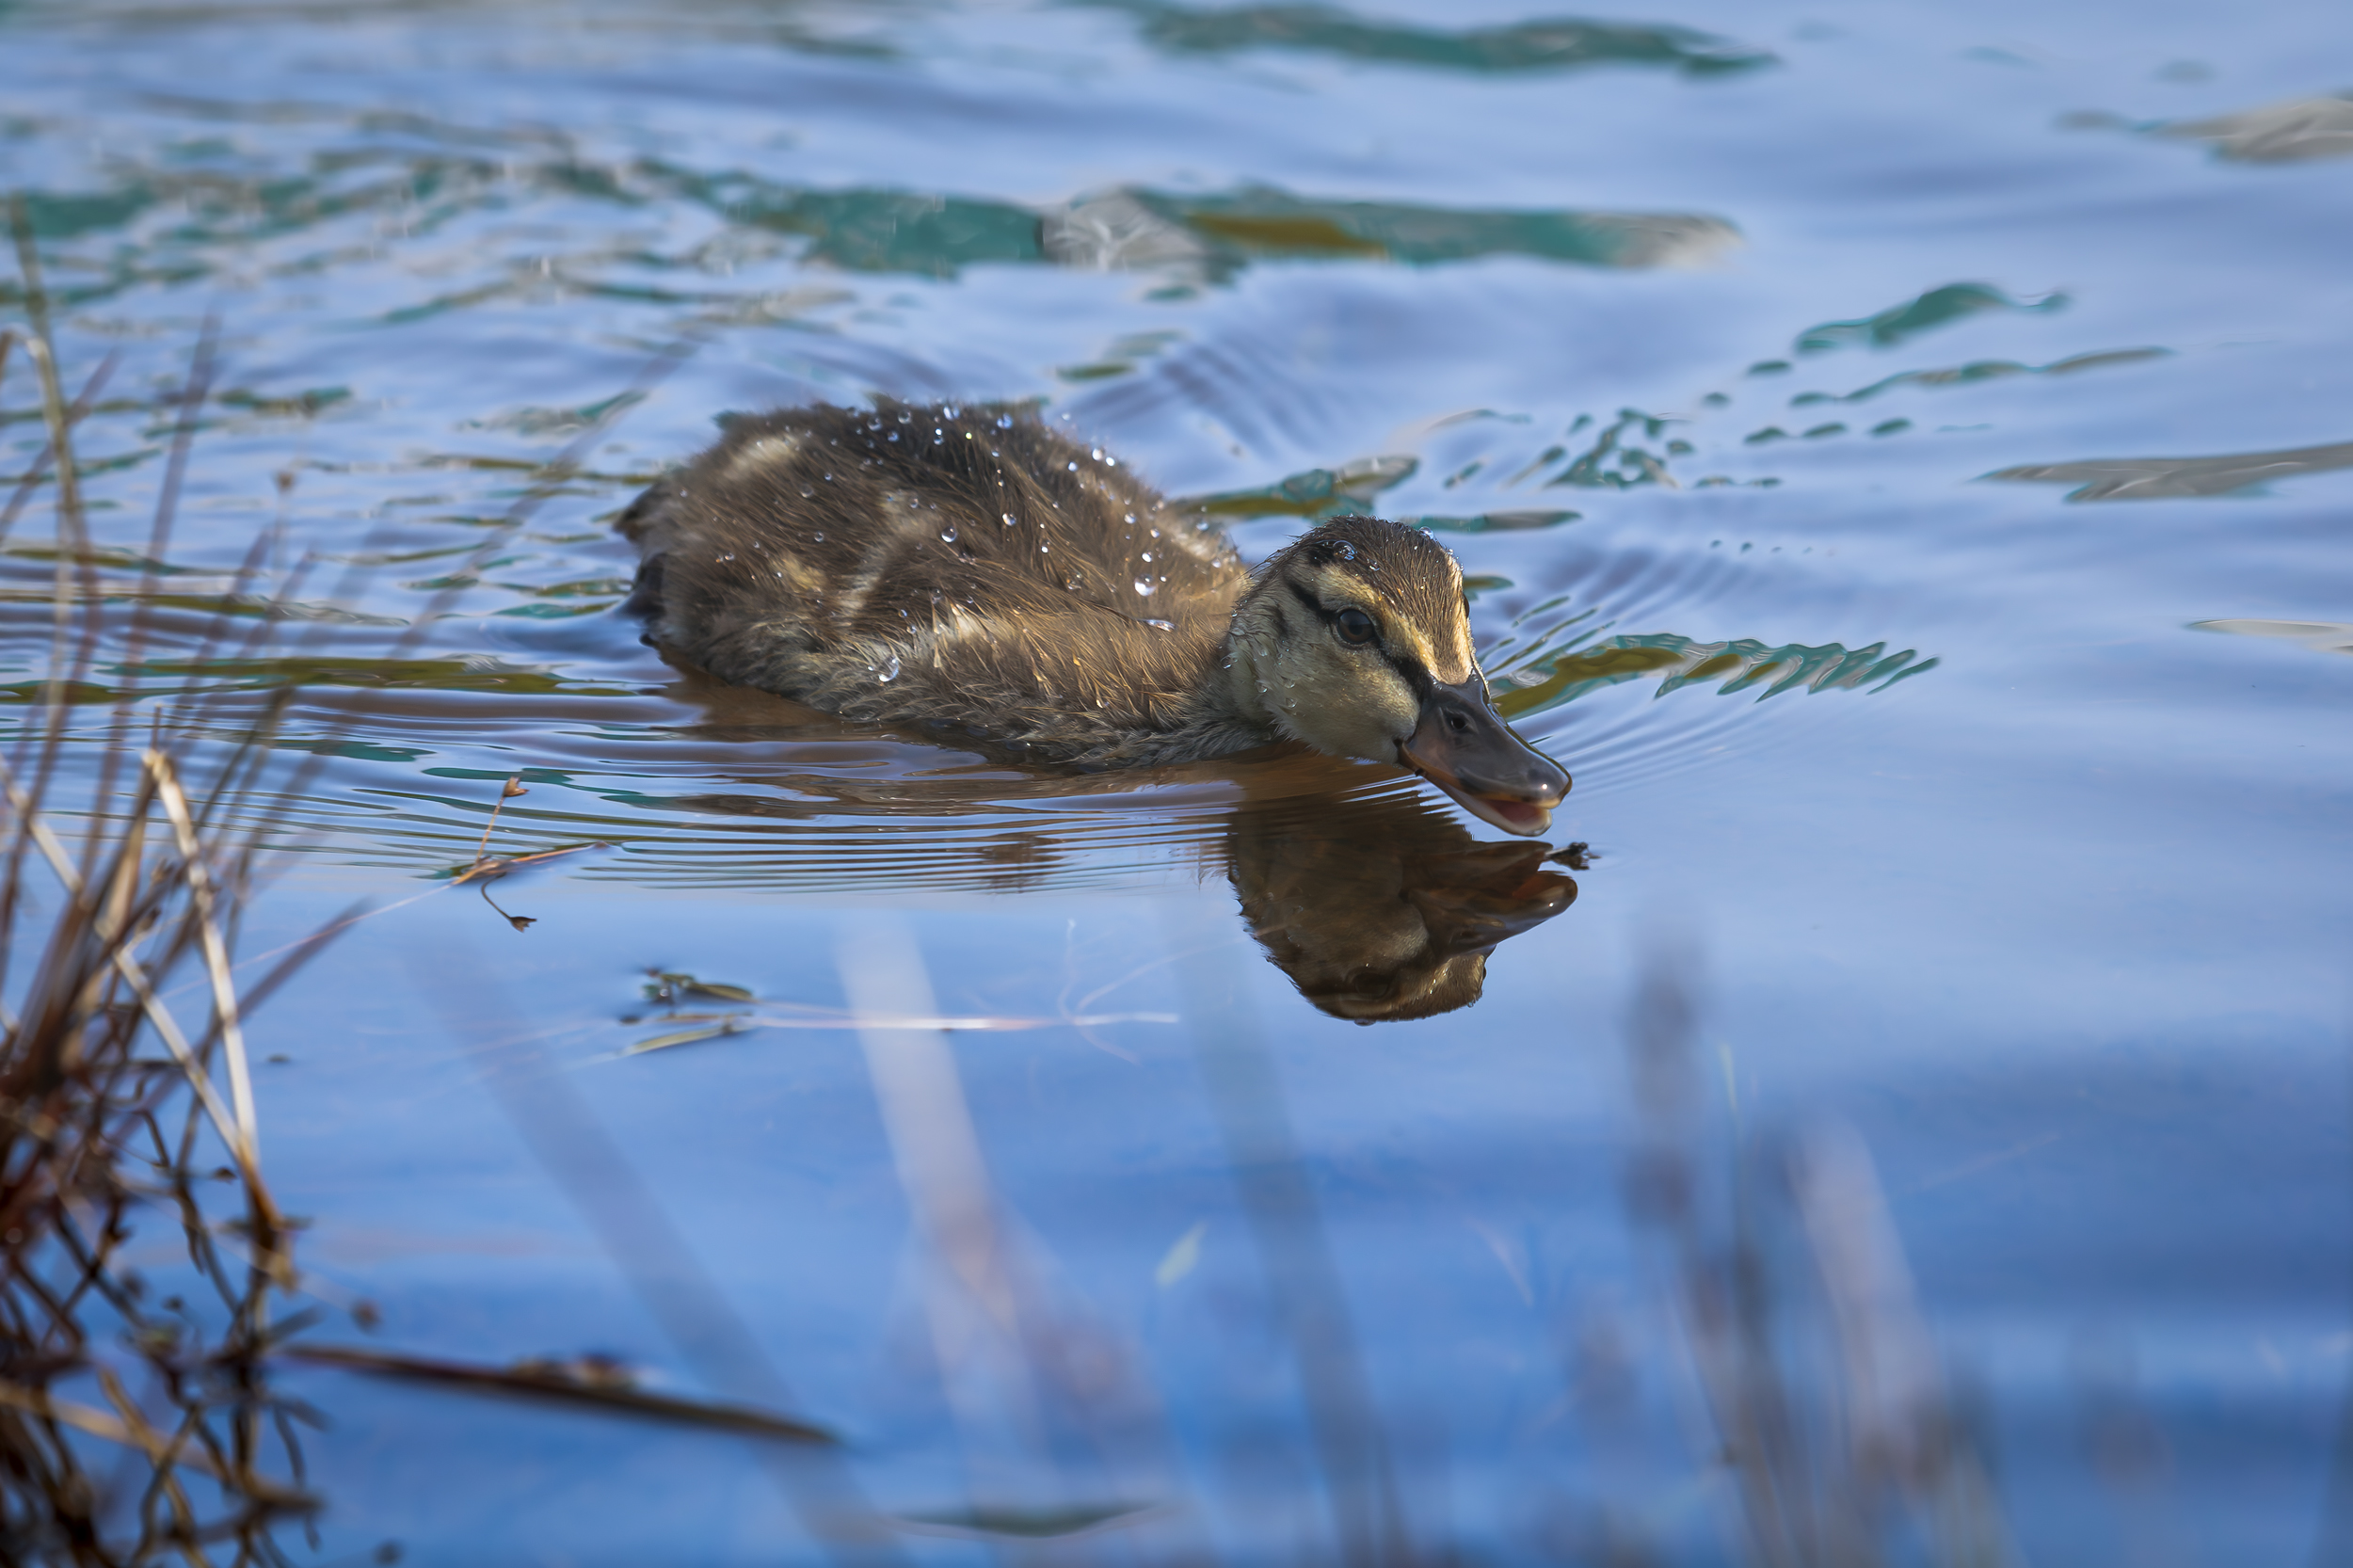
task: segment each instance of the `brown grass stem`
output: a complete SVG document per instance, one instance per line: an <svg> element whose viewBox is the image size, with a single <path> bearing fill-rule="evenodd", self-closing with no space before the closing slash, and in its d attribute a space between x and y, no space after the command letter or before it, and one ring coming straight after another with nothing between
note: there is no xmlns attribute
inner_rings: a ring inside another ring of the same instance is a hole
<svg viewBox="0 0 2353 1568"><path fill-rule="evenodd" d="M504 781L498 798L494 803L478 844L472 865L479 866L488 858L488 845L505 801L528 792L521 783L520 774L510 776Z"/></svg>

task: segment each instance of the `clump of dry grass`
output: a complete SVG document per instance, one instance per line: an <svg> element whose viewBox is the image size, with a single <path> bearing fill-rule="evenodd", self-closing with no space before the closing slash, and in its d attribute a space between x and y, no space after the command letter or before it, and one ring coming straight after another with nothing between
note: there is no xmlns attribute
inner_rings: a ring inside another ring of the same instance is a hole
<svg viewBox="0 0 2353 1568"><path fill-rule="evenodd" d="M100 578L129 552L91 539L73 437L114 367L104 362L72 399L61 379L33 240L20 202L12 212L28 330L0 330L0 392L13 364L31 363L47 440L0 510L5 540L42 484L54 488L55 545L9 552L55 563L45 592L0 594L0 627L18 647L47 645L44 675L0 689L0 1563L104 1565L288 1562L278 1536L321 1506L307 1490L302 1427L321 1417L273 1385L276 1363L300 1362L593 1414L690 1426L822 1453L837 1440L819 1427L741 1403L640 1390L624 1368L537 1358L504 1368L290 1339L319 1314L287 1302L323 1288L296 1272L296 1233L264 1180L245 1020L360 912L348 911L264 960L233 958L241 918L291 804L313 786L323 752L280 767L279 726L296 692L186 691L173 672L206 669L218 652L248 661L279 637L304 566L260 591L279 531L264 530L200 630L147 585ZM207 330L183 384L164 401L179 414L143 562L164 563L200 413L213 395L213 334ZM472 860L442 887L478 886L569 852L492 855L499 807L526 790L507 780ZM575 470L593 430L541 473L499 531L509 535ZM176 1223L183 1245L164 1259L137 1226L159 1212ZM456 590L428 602L392 647L405 655ZM558 1157L588 1134L578 1116L546 1139ZM169 638L190 656L150 666L147 645ZM680 360L680 345L648 363L647 386ZM617 1254L626 1267L646 1243L642 1224ZM875 1534L861 1504L850 1525L857 1542ZM375 1327L373 1308L351 1302L360 1327ZM345 721L366 709L357 696L339 704ZM600 1192L597 1215L627 1199Z"/></svg>
<svg viewBox="0 0 2353 1568"><path fill-rule="evenodd" d="M131 668L147 630L137 610L123 624L100 595L73 450L73 429L99 382L71 402L63 392L29 233L20 206L14 227L27 289L29 334L0 333L0 373L13 352L32 363L48 440L21 489L54 472L56 542L46 679L27 686L0 759L0 1560L27 1563L208 1562L216 1545L241 1562L283 1560L272 1536L282 1522L309 1512L299 1426L312 1413L273 1392L264 1359L304 1318L279 1316L280 1298L296 1288L292 1232L265 1182L244 1022L255 1005L317 951L326 932L297 945L260 980L243 986L232 952L267 825L226 828L267 773L278 707L265 707L234 741L198 743L184 714L138 712L131 690L94 726L83 696L103 643L127 635ZM161 559L210 369L209 333L178 396L182 417L152 531L150 559ZM140 1210L176 1219L185 1257L152 1267L169 1285L154 1285L128 1255Z"/></svg>

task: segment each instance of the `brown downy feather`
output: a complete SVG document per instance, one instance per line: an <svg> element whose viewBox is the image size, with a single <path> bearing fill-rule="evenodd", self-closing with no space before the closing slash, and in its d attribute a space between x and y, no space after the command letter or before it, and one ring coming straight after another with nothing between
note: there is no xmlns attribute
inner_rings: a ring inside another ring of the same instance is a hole
<svg viewBox="0 0 2353 1568"><path fill-rule="evenodd" d="M649 616L648 640L729 681L771 690L856 720L945 724L1052 758L1095 761L1166 760L1172 736L1193 737L1176 750L1206 757L1262 743L1268 736L1230 734L1204 696L1246 572L1220 534L1169 514L1162 498L1108 455L1074 443L1023 410L914 407L886 402L871 412L821 406L734 420L718 444L637 499L617 524L644 556L631 607Z"/></svg>

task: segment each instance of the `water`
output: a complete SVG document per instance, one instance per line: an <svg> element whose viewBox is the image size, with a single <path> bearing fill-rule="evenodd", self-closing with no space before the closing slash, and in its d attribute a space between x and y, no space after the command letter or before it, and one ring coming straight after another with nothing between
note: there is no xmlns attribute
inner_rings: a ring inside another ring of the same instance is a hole
<svg viewBox="0 0 2353 1568"><path fill-rule="evenodd" d="M1774 1560L1724 1457L1697 1287L1743 1240L1769 1281L1796 1422L1774 1441L1827 1474L1906 1377L1944 1390L2018 1560L2167 1563L2345 1561L2338 1435L2348 1374L2345 1035L2353 436L2344 110L2223 120L2353 84L2353 41L2312 6L1678 7L1594 33L1493 4L1196 13L1167 6L533 5L7 7L0 183L27 193L70 379L119 356L81 444L111 582L169 596L146 678L250 694L298 681L289 742L329 758L290 824L305 850L248 922L259 952L361 897L381 904L262 1015L264 1158L325 1300L375 1304L372 1336L339 1313L309 1335L480 1363L608 1352L669 1391L729 1395L645 1306L646 1238L610 1221L648 1196L873 1498L920 1561L1032 1556L1315 1560L1385 1471L1411 1537L1489 1562ZM1363 505L1425 521L1461 554L1503 703L1577 778L1552 839L1591 843L1590 865L1531 868L1389 770L1278 757L1136 777L1038 775L667 671L613 612L633 563L606 522L725 410L869 396L1032 400L1263 553L1310 517ZM813 1550L758 1456L734 1439L289 1366L277 1377L332 1422L308 1440L323 1562L398 1541L416 1561L804 1560ZM220 321L222 371L166 558L140 559L179 380L208 314ZM35 680L46 652L45 489L8 538L6 684ZM246 653L196 644L259 530L283 520L263 586L308 607ZM1480 1000L1416 1022L1349 1023L1368 953L1382 984L1454 985L1491 938ZM446 888L517 773L494 849L600 845L489 888ZM850 1033L841 1011L881 998L911 1015L1035 1022L1021 1030ZM1908 1292L1841 1294L1835 1236L1865 1237ZM11 473L42 441L21 356L0 387ZM1000 1206L981 1232L939 1228L979 1160ZM593 1179L545 1157L587 1128L612 1140ZM534 475L576 441L584 471L543 496ZM1062 1544L1002 1543L1114 1515Z"/></svg>

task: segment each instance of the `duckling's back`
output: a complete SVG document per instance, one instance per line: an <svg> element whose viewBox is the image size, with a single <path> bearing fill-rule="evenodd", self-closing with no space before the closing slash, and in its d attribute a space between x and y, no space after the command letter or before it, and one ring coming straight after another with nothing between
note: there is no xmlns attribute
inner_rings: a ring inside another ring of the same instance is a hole
<svg viewBox="0 0 2353 1568"><path fill-rule="evenodd" d="M1256 737L1218 733L1206 695L1244 570L1218 532L1171 516L1162 499L1108 454L1074 443L1024 410L883 404L872 412L822 406L734 419L718 443L635 501L617 523L643 557L630 609L648 616L648 640L727 680L774 691L854 719L947 726L1047 757L1106 763L1171 760L1234 749Z"/></svg>

